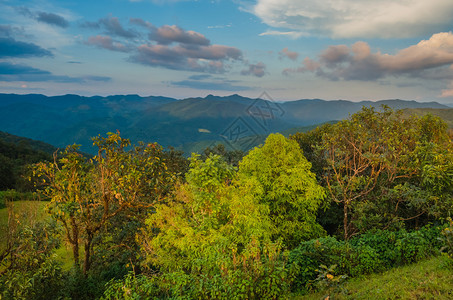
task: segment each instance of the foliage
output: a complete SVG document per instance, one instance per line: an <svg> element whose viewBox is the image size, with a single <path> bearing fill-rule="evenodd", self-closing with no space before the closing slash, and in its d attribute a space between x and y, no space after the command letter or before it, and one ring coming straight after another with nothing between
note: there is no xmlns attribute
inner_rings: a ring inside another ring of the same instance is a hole
<svg viewBox="0 0 453 300"><path fill-rule="evenodd" d="M381 271L392 268L398 265L402 265L418 261L435 254L440 249L441 245L437 238L440 236L440 227L425 227L420 230L410 232L402 231L394 232L379 230L371 232L355 237L348 241L342 241L332 237L327 237L308 241L301 243L299 247L291 251L289 263L298 265L300 270L297 276L294 288L301 290L305 289L311 281L315 280L317 274L316 270L321 265L331 266L336 264L335 275L342 274L354 277L363 274L368 274Z"/></svg>
<svg viewBox="0 0 453 300"><path fill-rule="evenodd" d="M56 149L52 147L42 147L42 144L47 145L46 144L11 135L0 131L0 190L14 189L22 191L30 191L31 188L22 177L27 173L27 165L39 162L40 161L47 161L51 159L51 155L49 151L55 151Z"/></svg>
<svg viewBox="0 0 453 300"><path fill-rule="evenodd" d="M142 233L141 242L150 267L155 266L159 272L156 280L160 290L172 296L186 296L191 298L274 298L288 289L294 270L285 266L285 253L281 253L281 245L270 241L269 233L272 227L267 206L258 203L259 195L263 192L259 184L251 178L237 178L233 167L229 165L218 156L213 155L202 161L195 155L191 160L191 168L186 176L187 183L177 186L173 198L168 199L166 203L156 205L156 213L151 215L147 221L148 228Z"/></svg>
<svg viewBox="0 0 453 300"><path fill-rule="evenodd" d="M63 294L63 299L98 299L102 296L105 289L105 285L110 279L103 278L99 273L91 272L85 276L79 268L73 268L66 272L66 275L64 279L64 285L61 290L61 294Z"/></svg>
<svg viewBox="0 0 453 300"><path fill-rule="evenodd" d="M380 272L398 266L421 261L441 250L452 256L453 222L442 231L440 227L423 225L440 223L448 218L453 208L453 147L444 122L433 116L407 117L384 106L380 111L368 107L339 123L326 125L304 134L297 134L288 139L279 134L271 134L263 145L252 150L244 158L242 153L229 151L220 146L206 149L204 155L185 159L180 151L164 150L157 144L130 145L130 141L112 133L93 139L99 153L90 159L77 152L77 146L70 146L51 163L42 162L36 165L33 176L42 195L50 200L47 211L54 217L52 222L39 222L32 216L25 222L10 210L5 246L0 251L0 297L24 299L57 298L89 299L102 297L106 299L219 298L249 299L286 297L290 291L307 291L314 284L325 287L330 297L345 296L339 292L344 278ZM54 254L59 244L61 231L72 250L74 265L70 272L63 271ZM15 200L36 195L9 190L0 192L0 205L12 206ZM342 222L344 240L324 234L336 233ZM7 158L4 167L12 165Z"/></svg>
<svg viewBox="0 0 453 300"><path fill-rule="evenodd" d="M7 206L7 202L22 201L27 201L36 200L36 196L34 193L30 192L20 192L13 189L11 190L0 191L0 209L4 208Z"/></svg>
<svg viewBox="0 0 453 300"><path fill-rule="evenodd" d="M167 150L163 151L161 155L163 161L167 167L168 171L169 172L177 177L177 179L183 180L187 171L189 170L189 165L190 163L188 159L184 156L184 152L176 149L170 146Z"/></svg>
<svg viewBox="0 0 453 300"><path fill-rule="evenodd" d="M318 208L324 204L325 190L317 183L315 175L310 171L311 165L304 157L295 141L286 138L280 134L270 134L266 140L265 144L252 150L243 159L239 165L239 175L257 180L263 192L259 202L269 206L270 218L274 227L273 236L274 241L281 237L286 247L293 248L302 241L321 236L326 233L316 221L316 215Z"/></svg>
<svg viewBox="0 0 453 300"><path fill-rule="evenodd" d="M155 277L150 277L143 275L136 275L132 272L130 272L120 280L116 280L112 279L107 285L103 297L100 299L107 300L128 299L132 300L139 299L160 299L164 298L160 291L159 287L157 285L154 281Z"/></svg>
<svg viewBox="0 0 453 300"><path fill-rule="evenodd" d="M29 215L27 219L20 218L12 209L12 204L8 203L9 216L5 248L0 252L0 297L7 299L43 299L56 297L61 294L61 290L64 284L64 274L59 263L55 261L54 252L55 248L59 246L58 232L55 223L42 221L37 222L33 216Z"/></svg>
<svg viewBox="0 0 453 300"><path fill-rule="evenodd" d="M366 108L347 119L332 125L327 125L308 133L293 136L303 148L308 150L310 159L315 163L318 176L329 191L330 198L343 207L343 230L345 240L373 228L403 228L407 226L414 228L428 223L430 217L438 218L445 217L445 212L450 211L452 203L453 159L453 145L449 138L445 123L438 118L429 115L422 117L407 117L400 111L394 111L384 105L379 112L372 108Z"/></svg>
<svg viewBox="0 0 453 300"><path fill-rule="evenodd" d="M326 123L306 132L298 132L292 135L290 135L290 139L296 141L299 145L303 153L306 158L312 165L312 170L316 175L318 182L323 183L324 178L323 174L325 169L328 165L325 156L319 155L319 151L318 147L322 144L323 136L331 131L333 124L329 123Z"/></svg>
<svg viewBox="0 0 453 300"><path fill-rule="evenodd" d="M245 155L244 151L240 150L227 150L223 144L218 144L213 146L208 147L203 151L202 155L202 159L206 159L207 158L211 155L219 155L223 157L223 158L227 163L237 167L244 156Z"/></svg>
<svg viewBox="0 0 453 300"><path fill-rule="evenodd" d="M344 292L344 284L347 277L346 275L335 275L335 269L338 265L332 265L328 267L324 265L321 265L318 270L314 270L319 273L315 281L316 288L326 291L328 293L322 298L331 298L331 294L334 293Z"/></svg>
<svg viewBox="0 0 453 300"><path fill-rule="evenodd" d="M41 163L36 166L35 173L40 178L40 182L44 188L43 193L51 199L48 209L51 215L63 225L66 239L72 246L75 267L79 266L79 245L82 240L84 248L83 273L86 274L91 267L96 244L106 245L108 240L118 241L111 237L106 240L102 233L107 232L113 227L124 228L119 222L115 222L115 218L134 218L140 221L140 214L144 218L147 209L151 207L166 193L171 189L172 177L160 156L162 148L155 144L141 145L127 149L130 144L129 140L122 138L117 134L109 133L107 138L100 137L94 138L94 143L98 148L98 153L92 160L87 160L77 152L77 146L69 146L62 155L59 163ZM134 240L135 230L126 234L128 240ZM126 245L122 240L119 246Z"/></svg>

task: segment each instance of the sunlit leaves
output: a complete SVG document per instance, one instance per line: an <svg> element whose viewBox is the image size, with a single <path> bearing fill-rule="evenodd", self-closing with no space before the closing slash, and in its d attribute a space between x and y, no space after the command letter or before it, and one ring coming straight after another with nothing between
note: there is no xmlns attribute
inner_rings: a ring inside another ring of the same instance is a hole
<svg viewBox="0 0 453 300"><path fill-rule="evenodd" d="M89 160L77 152L78 146L69 146L62 155L62 159L51 164L41 164L37 166L35 172L41 179L40 184L44 186L44 193L50 198L49 211L54 218L61 222L65 230L66 238L73 248L74 263L77 267L79 263L79 245L84 244L84 260L83 269L86 273L91 266L94 249L93 241L103 232L113 234L113 227L120 224L111 221L123 214L123 222L131 214L138 214L140 209L149 209L171 190L173 178L162 159L162 148L156 144L152 144L130 147L130 140L120 137L119 133L109 133L106 138L99 136L93 139L95 145L98 149L98 154ZM141 215L147 215L145 210ZM112 231L106 230L109 226ZM134 236L134 232L129 233Z"/></svg>
<svg viewBox="0 0 453 300"><path fill-rule="evenodd" d="M242 161L239 165L239 175L247 178L256 180L263 191L258 200L269 207L270 217L274 226L274 238L282 238L286 246L291 247L297 246L302 241L325 234L322 228L316 221L316 212L321 205L325 196L324 189L317 183L315 175L311 171L311 165L303 155L295 141L287 139L279 134L271 134L266 140L265 144L252 150Z"/></svg>

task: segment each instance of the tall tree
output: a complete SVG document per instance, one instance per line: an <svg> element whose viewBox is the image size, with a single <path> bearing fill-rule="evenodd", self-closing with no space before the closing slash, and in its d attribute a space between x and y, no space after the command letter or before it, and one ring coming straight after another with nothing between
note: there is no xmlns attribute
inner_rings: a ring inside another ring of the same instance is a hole
<svg viewBox="0 0 453 300"><path fill-rule="evenodd" d="M317 182L315 174L311 172L311 165L304 156L296 142L288 139L280 134L270 134L266 140L265 144L250 151L239 164L239 175L251 178L256 178L264 192L259 202L268 206L270 211L270 217L275 229L273 238L281 237L287 247L292 248L296 246L302 241L317 237L326 233L316 221L316 215L318 208L324 204L325 191Z"/></svg>
<svg viewBox="0 0 453 300"><path fill-rule="evenodd" d="M112 226L111 220L121 214L135 213L139 209L149 209L171 188L172 176L161 158L162 148L156 144L141 145L136 147L130 147L130 141L121 137L117 134L109 133L106 138L100 136L93 139L95 144L98 148L98 153L93 159L87 160L77 152L77 146L71 146L66 149L61 159L51 164L42 163L37 165L35 172L41 179L40 183L45 186L44 192L51 200L48 206L50 214L63 225L67 241L72 245L74 264L79 268L79 260L80 244L84 246L83 271L85 275L91 267L93 250L93 240L104 230Z"/></svg>
<svg viewBox="0 0 453 300"><path fill-rule="evenodd" d="M426 160L423 156L427 154L427 145L443 143L438 149L448 146L448 136L444 127L439 119L430 117L421 118L404 116L401 111L394 111L388 107L384 106L379 112L372 108L366 108L347 119L333 125L323 133L322 140L316 148L317 154L326 161L323 176L323 181L328 189L332 199L343 206L343 222L344 238L348 239L353 235L367 228L366 222L384 223L388 225L392 222L408 221L428 212L427 191L421 184L422 166ZM436 155L436 151L430 151L430 155Z"/></svg>
<svg viewBox="0 0 453 300"><path fill-rule="evenodd" d="M211 155L204 161L195 156L191 161L191 167L186 176L187 183L178 185L173 196L156 206L156 213L151 215L147 221L148 226L140 235L143 250L151 266L157 267L158 281L170 291L169 295L174 297L205 298L233 297L242 298L276 298L284 289L288 289L291 278L289 269L284 267L285 260L281 256L281 245L270 240L272 229L267 205L258 202L263 191L257 181L252 178L239 178L234 168L217 155Z"/></svg>

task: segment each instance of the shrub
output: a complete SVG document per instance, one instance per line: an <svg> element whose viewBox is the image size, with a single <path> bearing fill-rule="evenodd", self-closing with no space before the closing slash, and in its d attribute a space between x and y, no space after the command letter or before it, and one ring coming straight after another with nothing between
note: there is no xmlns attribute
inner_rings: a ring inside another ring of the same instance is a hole
<svg viewBox="0 0 453 300"><path fill-rule="evenodd" d="M344 241L339 241L333 237L326 237L308 241L302 243L290 253L289 263L298 265L299 271L293 285L293 290L302 290L308 288L307 284L316 279L318 274L316 270L322 265L330 266L336 264L338 268L335 270L341 272L344 270L349 268L349 261L348 256L351 256L350 249Z"/></svg>
<svg viewBox="0 0 453 300"><path fill-rule="evenodd" d="M337 265L333 275L347 275L352 277L364 274L383 271L398 265L402 265L418 261L435 254L441 246L439 238L441 228L426 226L417 231L409 232L403 230L396 232L381 230L367 233L356 237L347 242L338 240L333 237L327 237L308 241L302 243L290 253L290 264L298 264L299 270L292 290L306 290L317 276L316 270L322 265L328 266ZM453 222L450 228L444 229L444 244L448 245L444 249L453 253Z"/></svg>
<svg viewBox="0 0 453 300"><path fill-rule="evenodd" d="M59 263L55 259L53 252L60 242L57 237L57 230L54 223L39 222L29 225L22 226L19 220L10 221L9 236L6 247L0 255L3 272L0 278L0 298L11 299L41 299L58 298L61 294L64 283L64 274Z"/></svg>
<svg viewBox="0 0 453 300"><path fill-rule="evenodd" d="M0 298L9 299L55 299L62 296L61 292L64 286L65 277L60 265L53 258L49 258L31 269L24 270L10 269L0 277Z"/></svg>
<svg viewBox="0 0 453 300"><path fill-rule="evenodd" d="M132 271L121 280L113 279L106 284L106 289L102 298L100 298L104 300L123 299L153 299L162 298L163 295L159 295L159 289L152 277L148 277L143 275L135 275Z"/></svg>

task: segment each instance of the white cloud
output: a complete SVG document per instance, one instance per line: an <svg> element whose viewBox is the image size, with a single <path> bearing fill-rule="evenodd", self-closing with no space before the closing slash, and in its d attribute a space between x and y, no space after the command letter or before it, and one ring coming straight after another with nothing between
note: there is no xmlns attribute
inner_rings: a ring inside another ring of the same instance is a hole
<svg viewBox="0 0 453 300"><path fill-rule="evenodd" d="M269 30L258 35L261 36L268 36L266 35L275 36L285 36L289 37L293 39L296 39L302 36L303 34L302 32L292 31L287 31L283 32L281 31L277 31Z"/></svg>
<svg viewBox="0 0 453 300"><path fill-rule="evenodd" d="M414 37L444 30L451 25L451 16L453 12L453 0L447 0L360 0L326 0L322 1L316 0L257 0L252 12L270 27L294 31L290 36L301 35L322 35L335 38L387 38ZM267 31L261 35L278 34L279 31Z"/></svg>

